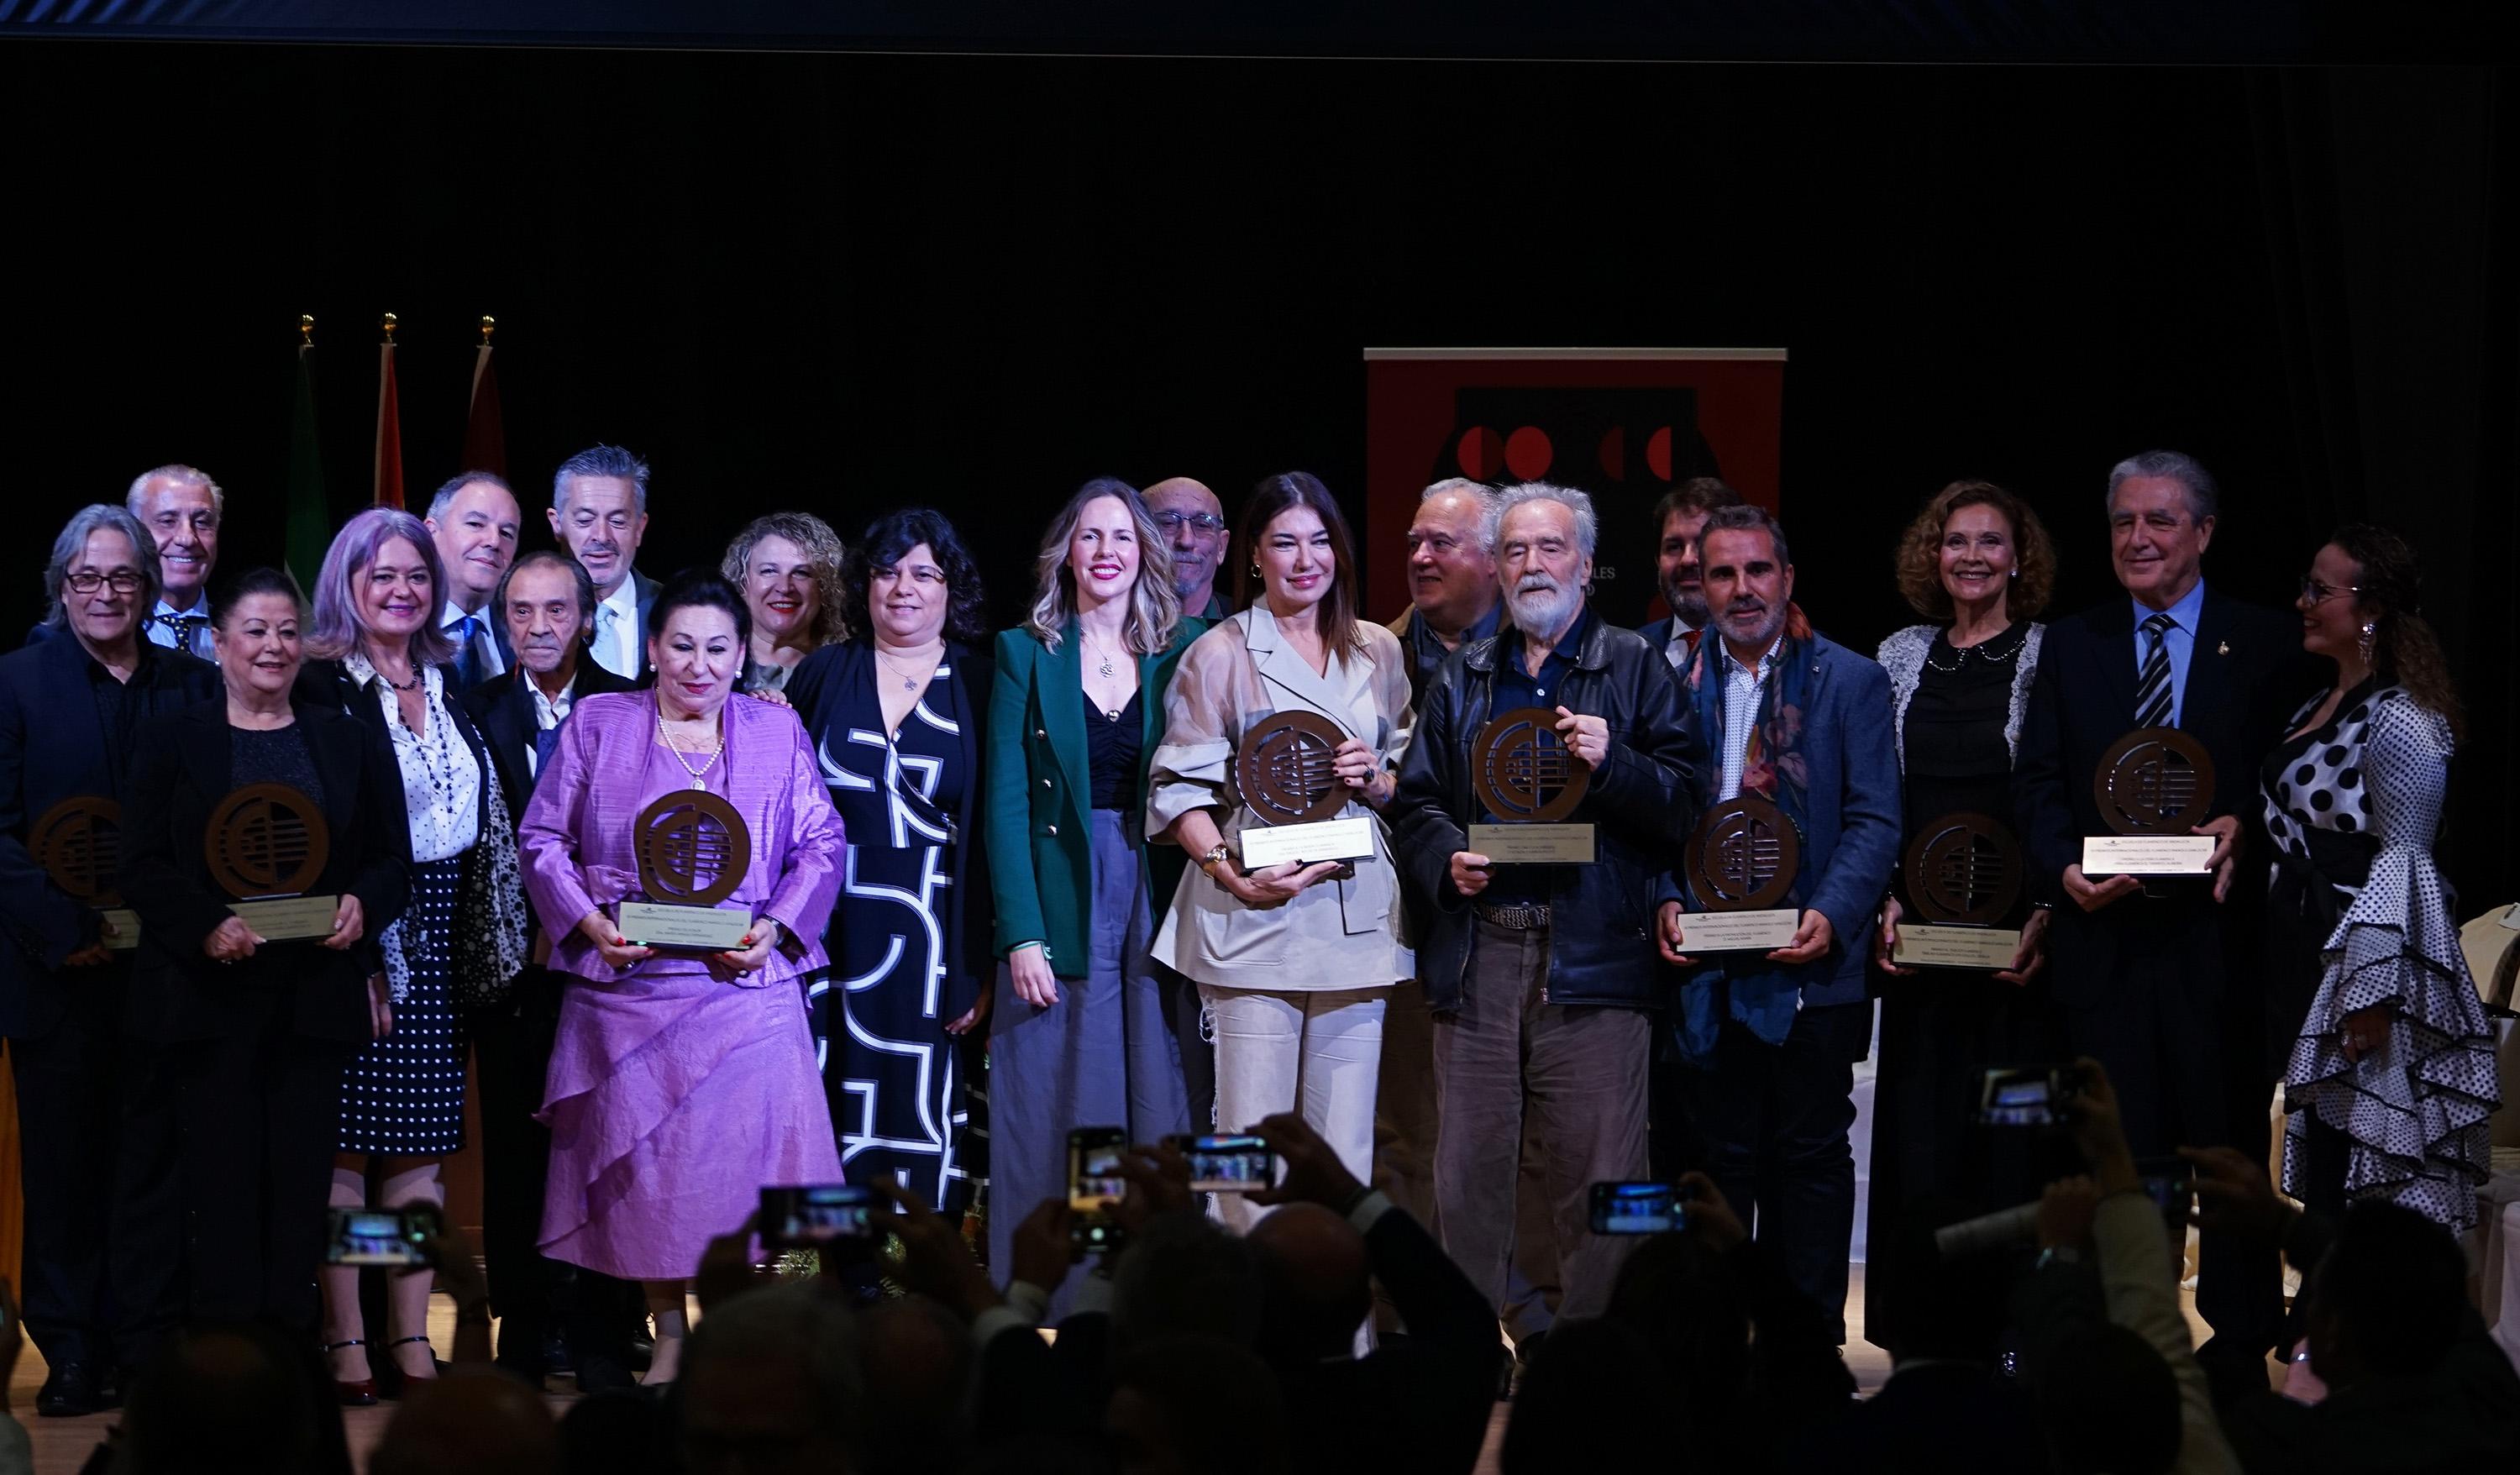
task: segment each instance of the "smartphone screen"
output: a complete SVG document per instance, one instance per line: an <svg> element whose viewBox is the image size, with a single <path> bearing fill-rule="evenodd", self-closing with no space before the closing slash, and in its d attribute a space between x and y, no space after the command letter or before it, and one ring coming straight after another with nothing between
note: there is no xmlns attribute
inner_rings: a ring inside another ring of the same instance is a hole
<svg viewBox="0 0 2520 1475"><path fill-rule="evenodd" d="M1275 1158L1265 1140L1253 1135L1207 1135L1176 1140L1172 1144L1189 1160L1192 1190L1227 1193L1247 1193L1270 1187L1275 1180Z"/></svg>
<svg viewBox="0 0 2520 1475"><path fill-rule="evenodd" d="M757 1223L764 1249L813 1248L843 1240L858 1241L872 1237L875 1200L871 1190L842 1184L795 1187L764 1186Z"/></svg>
<svg viewBox="0 0 2520 1475"><path fill-rule="evenodd" d="M325 1259L326 1264L352 1266L415 1266L427 1263L419 1238L408 1229L401 1211L390 1209L334 1209L330 1210L330 1232Z"/></svg>
<svg viewBox="0 0 2520 1475"><path fill-rule="evenodd" d="M2061 1094L2061 1073L2050 1067L1991 1068L1984 1075L1978 1118L1982 1124L2008 1127L2045 1127L2058 1124Z"/></svg>
<svg viewBox="0 0 2520 1475"><path fill-rule="evenodd" d="M1684 1229L1685 1215L1679 1195L1672 1184L1647 1182L1601 1182L1591 1184L1590 1229L1598 1234L1652 1234Z"/></svg>
<svg viewBox="0 0 2520 1475"><path fill-rule="evenodd" d="M1105 1213L1125 1196L1127 1182L1120 1169L1126 1146L1124 1130L1117 1127L1073 1129L1068 1138L1071 1187L1070 1207L1079 1213L1095 1217Z"/></svg>

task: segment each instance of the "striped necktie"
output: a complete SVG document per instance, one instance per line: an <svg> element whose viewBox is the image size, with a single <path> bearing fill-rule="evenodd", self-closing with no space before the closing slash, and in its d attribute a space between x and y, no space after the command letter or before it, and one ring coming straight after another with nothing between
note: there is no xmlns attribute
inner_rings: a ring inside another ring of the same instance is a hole
<svg viewBox="0 0 2520 1475"><path fill-rule="evenodd" d="M2161 612L2149 616L2139 628L2149 642L2140 674L2136 701L2136 727L2139 729L2170 725L2172 711L2171 665L2166 644L2166 633L2177 624L2172 614Z"/></svg>

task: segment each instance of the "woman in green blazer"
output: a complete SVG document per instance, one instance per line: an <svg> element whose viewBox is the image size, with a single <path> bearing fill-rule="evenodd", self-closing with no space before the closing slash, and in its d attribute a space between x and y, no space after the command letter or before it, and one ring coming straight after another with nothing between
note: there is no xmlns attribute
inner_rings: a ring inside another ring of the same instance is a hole
<svg viewBox="0 0 2520 1475"><path fill-rule="evenodd" d="M1142 832L1148 758L1163 735L1164 690L1177 655L1200 627L1183 622L1158 532L1137 490L1113 478L1096 478L1077 490L1047 529L1037 562L1037 597L1025 625L999 634L988 731L988 859L995 903L995 949L1001 958L990 1033L991 1264L1010 1264L1012 1229L1043 1199L1066 1194L1065 1134L1079 1126L1125 1126L1137 1143L1191 1130L1183 1056L1200 1051L1197 1000L1181 978L1159 974L1148 954L1157 896Z"/></svg>

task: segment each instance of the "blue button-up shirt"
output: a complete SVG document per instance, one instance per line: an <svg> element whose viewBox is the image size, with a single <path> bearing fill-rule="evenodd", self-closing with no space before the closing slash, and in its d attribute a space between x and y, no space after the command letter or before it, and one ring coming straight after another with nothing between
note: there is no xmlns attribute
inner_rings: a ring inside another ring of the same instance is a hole
<svg viewBox="0 0 2520 1475"><path fill-rule="evenodd" d="M2192 656L2195 635L2205 598L2205 583L2201 578L2188 593L2165 611L2158 611L2131 599L2135 623L2133 642L2135 668L2139 683L2152 639L2142 631L2143 622L2158 612L2168 613L2176 623L2162 634L2170 664L2170 726L2179 727L2183 711L2183 697Z"/></svg>

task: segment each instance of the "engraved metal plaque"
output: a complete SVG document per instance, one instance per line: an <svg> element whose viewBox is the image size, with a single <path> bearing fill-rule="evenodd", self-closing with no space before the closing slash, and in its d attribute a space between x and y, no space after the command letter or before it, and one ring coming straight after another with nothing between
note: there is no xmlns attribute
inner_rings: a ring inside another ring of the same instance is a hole
<svg viewBox="0 0 2520 1475"><path fill-rule="evenodd" d="M615 921L627 939L646 946L730 950L741 947L753 922L749 912L717 907L741 886L751 860L749 829L740 812L725 799L706 790L677 789L649 804L634 821L634 849L639 879L647 900L622 902Z"/></svg>
<svg viewBox="0 0 2520 1475"><path fill-rule="evenodd" d="M267 942L329 936L338 897L304 895L322 874L329 857L329 829L320 807L304 793L280 783L257 783L236 789L211 811L204 839L205 859L213 880L239 904L230 909L245 918ZM283 907L262 906L275 901L291 903Z"/></svg>

